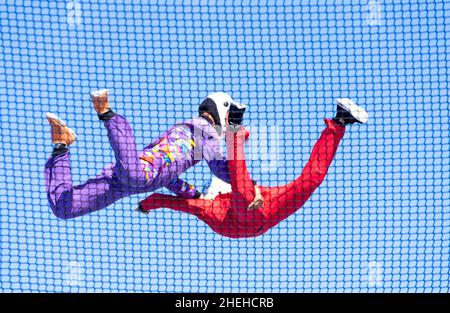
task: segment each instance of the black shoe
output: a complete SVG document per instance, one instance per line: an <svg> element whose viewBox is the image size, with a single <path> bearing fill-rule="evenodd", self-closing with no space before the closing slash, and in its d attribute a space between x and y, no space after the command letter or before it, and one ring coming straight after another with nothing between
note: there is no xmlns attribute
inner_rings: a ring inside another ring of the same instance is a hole
<svg viewBox="0 0 450 313"><path fill-rule="evenodd" d="M228 121L230 126L240 126L242 125L243 117L244 114L246 109L246 105L245 104L237 103L231 103L229 111Z"/></svg>
<svg viewBox="0 0 450 313"><path fill-rule="evenodd" d="M336 122L344 126L351 124L356 123L364 124L368 122L368 114L366 110L359 106L350 99L347 98L337 99L337 109L336 116L332 119Z"/></svg>

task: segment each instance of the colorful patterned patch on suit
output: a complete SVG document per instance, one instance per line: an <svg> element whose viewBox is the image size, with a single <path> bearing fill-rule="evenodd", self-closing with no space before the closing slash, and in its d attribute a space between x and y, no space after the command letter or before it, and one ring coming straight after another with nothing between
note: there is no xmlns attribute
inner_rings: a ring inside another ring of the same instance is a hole
<svg viewBox="0 0 450 313"><path fill-rule="evenodd" d="M192 185L187 183L188 182L183 182L182 185L181 191L186 192L188 192L193 190L196 188Z"/></svg>
<svg viewBox="0 0 450 313"><path fill-rule="evenodd" d="M191 151L196 145L193 139L190 130L183 126L173 128L164 138L159 141L159 143L149 149L144 150L140 158L149 165L147 166L144 165L144 170L146 173L147 180L154 178L158 172L158 169L164 166L166 167L170 166L173 162L190 158Z"/></svg>

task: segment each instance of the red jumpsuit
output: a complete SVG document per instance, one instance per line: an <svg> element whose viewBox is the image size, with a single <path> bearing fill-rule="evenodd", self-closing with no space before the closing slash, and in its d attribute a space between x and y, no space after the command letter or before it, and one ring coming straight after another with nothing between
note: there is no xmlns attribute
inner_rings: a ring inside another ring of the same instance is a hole
<svg viewBox="0 0 450 313"><path fill-rule="evenodd" d="M338 148L339 143L345 132L345 127L337 124L329 119L325 119L326 126L319 139L314 146L312 153L301 175L295 180L283 186L269 187L259 186L263 200L263 207L249 211L248 207L255 197L255 188L246 166L244 151L245 133L244 128L235 133L228 133L226 137L235 140L227 140L228 163L231 180L232 192L218 195L214 200L194 199L187 199L176 196L157 194L152 194L141 202L142 209L146 211L162 207L184 212L195 215L210 226L215 232L221 235L233 238L252 237L261 235L280 222L297 211L308 199L323 180Z"/></svg>

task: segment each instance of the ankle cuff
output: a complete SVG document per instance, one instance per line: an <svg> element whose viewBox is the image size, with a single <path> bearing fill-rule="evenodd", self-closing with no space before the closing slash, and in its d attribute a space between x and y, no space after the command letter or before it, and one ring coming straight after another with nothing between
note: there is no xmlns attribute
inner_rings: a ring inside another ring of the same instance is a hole
<svg viewBox="0 0 450 313"><path fill-rule="evenodd" d="M106 121L111 119L111 118L115 116L115 113L110 109L108 109L108 111L102 114L98 114L98 118L102 121Z"/></svg>
<svg viewBox="0 0 450 313"><path fill-rule="evenodd" d="M60 143L56 143L58 144L54 144L54 148L52 154L52 156L57 156L65 153L69 151L69 149L66 144Z"/></svg>
<svg viewBox="0 0 450 313"><path fill-rule="evenodd" d="M332 119L335 123L341 126L346 126L347 124L343 118L338 118L336 117Z"/></svg>

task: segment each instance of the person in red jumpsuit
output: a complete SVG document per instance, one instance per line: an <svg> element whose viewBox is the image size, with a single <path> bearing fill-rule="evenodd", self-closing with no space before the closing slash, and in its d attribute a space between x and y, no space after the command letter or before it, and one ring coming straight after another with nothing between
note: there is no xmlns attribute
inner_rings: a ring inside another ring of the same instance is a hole
<svg viewBox="0 0 450 313"><path fill-rule="evenodd" d="M272 187L260 186L253 181L247 169L244 152L244 144L249 133L241 124L245 109L245 105L231 105L228 120L230 126L227 131L227 145L228 163L231 180L231 192L219 194L212 200L202 198L198 199L189 199L157 193L151 195L140 203L138 210L144 212L159 208L167 208L195 215L210 226L212 230L221 235L233 238L253 237L261 235L300 209L322 182L333 159L339 144L345 132L345 126L356 122L361 124L368 123L368 113L349 99L338 99L337 104L337 113L333 119L325 119L326 128L322 132L312 151L310 158L299 177L286 185Z"/></svg>

